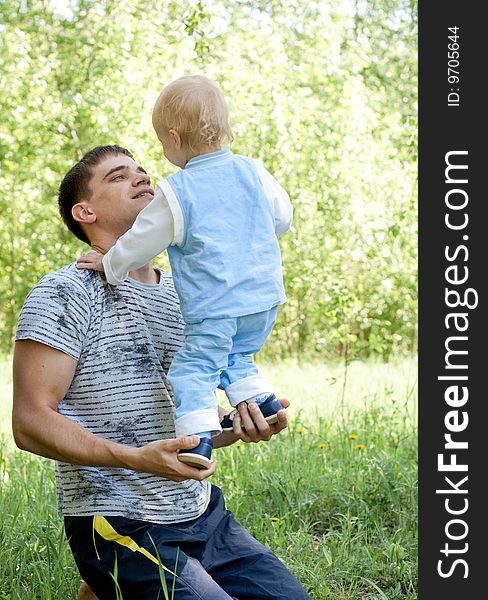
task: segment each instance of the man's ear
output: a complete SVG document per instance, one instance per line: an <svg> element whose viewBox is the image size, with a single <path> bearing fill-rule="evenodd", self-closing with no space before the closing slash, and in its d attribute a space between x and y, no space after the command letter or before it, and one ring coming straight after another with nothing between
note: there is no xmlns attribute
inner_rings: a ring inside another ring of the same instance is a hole
<svg viewBox="0 0 488 600"><path fill-rule="evenodd" d="M83 203L77 203L72 207L71 212L73 219L81 223L90 224L94 223L96 220L96 215L90 207Z"/></svg>
<svg viewBox="0 0 488 600"><path fill-rule="evenodd" d="M180 149L182 144L181 142L181 138L179 134L176 130L170 128L169 133L175 145L178 150Z"/></svg>

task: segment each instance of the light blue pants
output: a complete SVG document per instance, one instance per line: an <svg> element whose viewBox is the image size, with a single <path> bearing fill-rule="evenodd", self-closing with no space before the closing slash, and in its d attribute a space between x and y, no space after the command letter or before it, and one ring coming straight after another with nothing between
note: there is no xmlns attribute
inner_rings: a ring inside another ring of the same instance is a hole
<svg viewBox="0 0 488 600"><path fill-rule="evenodd" d="M168 378L174 392L176 437L209 431L214 434L221 431L215 391L217 387L224 390L232 406L237 406L240 402L253 399L273 392L269 381L260 376L251 355L258 352L262 347L273 327L277 312L277 306L267 311L228 319L206 319L200 322L187 324L185 328L185 339L182 347L173 360L168 373Z"/></svg>

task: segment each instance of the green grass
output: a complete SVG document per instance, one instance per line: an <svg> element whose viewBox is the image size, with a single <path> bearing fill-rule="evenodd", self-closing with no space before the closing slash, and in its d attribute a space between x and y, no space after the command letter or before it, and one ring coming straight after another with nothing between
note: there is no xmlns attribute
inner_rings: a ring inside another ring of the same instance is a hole
<svg viewBox="0 0 488 600"><path fill-rule="evenodd" d="M212 481L223 488L228 506L247 529L281 558L306 587L314 600L416 600L417 545L416 365L412 359L394 364L354 363L345 367L287 361L279 365L263 364L259 369L272 380L277 392L288 397L293 403L289 410L290 427L271 442L254 445L240 444L215 452L220 466ZM0 472L0 600L62 600L75 598L79 577L69 551L55 506L54 477L51 462L16 450L10 434L10 398L9 368L2 364L0 428L3 433L3 460Z"/></svg>
<svg viewBox="0 0 488 600"><path fill-rule="evenodd" d="M0 360L0 434L5 433L10 434L11 422L11 409L12 387L12 374L11 361Z"/></svg>

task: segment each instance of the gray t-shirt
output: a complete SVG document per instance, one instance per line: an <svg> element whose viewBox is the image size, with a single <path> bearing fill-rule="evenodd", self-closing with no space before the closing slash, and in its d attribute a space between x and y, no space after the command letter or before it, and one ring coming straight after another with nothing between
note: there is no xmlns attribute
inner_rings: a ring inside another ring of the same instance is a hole
<svg viewBox="0 0 488 600"><path fill-rule="evenodd" d="M60 402L58 411L93 433L118 443L139 447L152 441L175 437L171 391L166 376L171 361L183 341L183 322L171 276L163 271L158 285L144 284L129 278L117 287L109 285L102 274L87 270L79 270L72 264L44 277L30 292L21 311L16 339L37 341L62 351L78 361L73 381L64 399ZM111 515L163 524L185 521L199 517L207 507L210 494L210 482L190 480L179 483L152 475L119 468L88 467L56 462L58 502L60 513L67 516Z"/></svg>

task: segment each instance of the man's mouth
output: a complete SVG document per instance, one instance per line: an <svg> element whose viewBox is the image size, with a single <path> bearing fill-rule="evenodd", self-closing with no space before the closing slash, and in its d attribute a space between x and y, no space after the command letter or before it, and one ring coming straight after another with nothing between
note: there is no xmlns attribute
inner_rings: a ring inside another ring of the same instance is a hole
<svg viewBox="0 0 488 600"><path fill-rule="evenodd" d="M133 199L143 198L147 197L152 199L154 195L154 192L151 190L146 190L141 190L138 194L133 197Z"/></svg>

